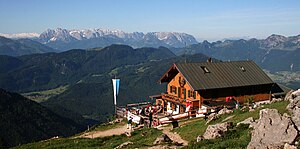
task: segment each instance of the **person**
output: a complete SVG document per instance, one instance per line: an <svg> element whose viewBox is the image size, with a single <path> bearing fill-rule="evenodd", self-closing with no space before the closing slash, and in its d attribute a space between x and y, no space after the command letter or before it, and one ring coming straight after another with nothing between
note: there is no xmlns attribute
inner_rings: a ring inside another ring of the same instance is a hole
<svg viewBox="0 0 300 149"><path fill-rule="evenodd" d="M204 113L204 120L206 121L208 118L208 113Z"/></svg>
<svg viewBox="0 0 300 149"><path fill-rule="evenodd" d="M152 124L153 118L153 113L152 112L154 111L150 111L149 118L150 124L149 122L149 127L150 129Z"/></svg>
<svg viewBox="0 0 300 149"><path fill-rule="evenodd" d="M132 118L131 116L128 120L127 127L128 130L130 128L131 130L132 126Z"/></svg>

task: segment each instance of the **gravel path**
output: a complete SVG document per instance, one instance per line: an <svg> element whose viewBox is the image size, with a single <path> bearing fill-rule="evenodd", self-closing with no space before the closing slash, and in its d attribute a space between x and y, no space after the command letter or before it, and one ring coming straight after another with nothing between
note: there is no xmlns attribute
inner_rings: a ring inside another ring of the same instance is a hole
<svg viewBox="0 0 300 149"><path fill-rule="evenodd" d="M103 137L117 135L125 134L125 133L130 131L131 130L126 128L128 127L125 125L121 127L120 127L107 130L103 131L98 131L88 132L81 135L80 137L85 138L94 138Z"/></svg>

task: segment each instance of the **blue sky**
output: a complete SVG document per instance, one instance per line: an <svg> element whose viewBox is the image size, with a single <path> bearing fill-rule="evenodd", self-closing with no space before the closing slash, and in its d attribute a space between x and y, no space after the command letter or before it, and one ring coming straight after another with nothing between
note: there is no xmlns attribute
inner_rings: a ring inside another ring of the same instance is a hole
<svg viewBox="0 0 300 149"><path fill-rule="evenodd" d="M240 0L164 0L88 0L0 0L0 33L12 33L33 32L40 33L49 28L53 29L58 27L62 28L71 29L103 28L108 29L119 29L128 32L132 32L136 31L143 32L165 31L178 32L184 32L193 35L200 40L206 39L213 40L236 37L249 37L264 38L274 33L289 36L300 34L300 0L248 0L250 1Z"/></svg>

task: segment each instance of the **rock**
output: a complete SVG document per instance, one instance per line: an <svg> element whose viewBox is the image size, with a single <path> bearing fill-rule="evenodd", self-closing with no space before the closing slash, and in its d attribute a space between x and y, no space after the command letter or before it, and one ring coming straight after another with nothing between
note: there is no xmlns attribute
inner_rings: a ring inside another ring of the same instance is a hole
<svg viewBox="0 0 300 149"><path fill-rule="evenodd" d="M229 127L233 126L232 125L232 123L230 122L226 122L224 123L213 125L209 125L205 132L203 136L204 139L214 139L218 137L221 137L224 133L228 131Z"/></svg>
<svg viewBox="0 0 300 149"><path fill-rule="evenodd" d="M223 120L221 121L223 122L227 121L233 118L235 115L230 115L232 116L229 116Z"/></svg>
<svg viewBox="0 0 300 149"><path fill-rule="evenodd" d="M284 148L285 149L297 149L297 147L293 145L291 145L287 143L285 143Z"/></svg>
<svg viewBox="0 0 300 149"><path fill-rule="evenodd" d="M251 140L247 147L248 149L261 148L278 148L282 146L286 143L290 143L289 144L293 143L296 138L298 134L298 133L290 117L286 114L285 113L282 117L281 114L275 109L264 109L260 111L260 117L258 121L253 123L253 128Z"/></svg>
<svg viewBox="0 0 300 149"><path fill-rule="evenodd" d="M297 90L293 92L292 91L292 96L296 97L299 96L300 96L300 89Z"/></svg>
<svg viewBox="0 0 300 149"><path fill-rule="evenodd" d="M291 114L292 116L292 120L298 129L299 131L300 127L300 108L296 107L292 110L292 114Z"/></svg>
<svg viewBox="0 0 300 149"><path fill-rule="evenodd" d="M207 124L214 120L218 119L219 117L219 115L215 113L211 113L208 117L208 119L206 123Z"/></svg>
<svg viewBox="0 0 300 149"><path fill-rule="evenodd" d="M271 103L280 102L284 100L281 98L271 98L273 99L269 102Z"/></svg>
<svg viewBox="0 0 300 149"><path fill-rule="evenodd" d="M173 141L165 134L163 134L155 140L153 144L155 145L163 143L172 143Z"/></svg>
<svg viewBox="0 0 300 149"><path fill-rule="evenodd" d="M199 142L205 139L204 138L204 137L200 135L198 136L197 137L197 142Z"/></svg>
<svg viewBox="0 0 300 149"><path fill-rule="evenodd" d="M295 106L296 107L300 108L300 96L298 96L295 98L290 100L290 102L286 108L290 111L289 112L293 113L292 112L294 108L295 110Z"/></svg>
<svg viewBox="0 0 300 149"><path fill-rule="evenodd" d="M125 142L118 146L113 149L119 149L124 148L131 144L133 144L133 142L127 141L129 142Z"/></svg>
<svg viewBox="0 0 300 149"><path fill-rule="evenodd" d="M289 91L286 95L284 99L284 101L288 101L292 98L292 94L294 91L295 90L290 90L292 91Z"/></svg>
<svg viewBox="0 0 300 149"><path fill-rule="evenodd" d="M225 108L221 109L218 113L218 115L229 114L229 113L233 113L233 111L231 110L226 109L228 108Z"/></svg>
<svg viewBox="0 0 300 149"><path fill-rule="evenodd" d="M284 146L284 149L297 149L297 146L288 144L287 142Z"/></svg>
<svg viewBox="0 0 300 149"><path fill-rule="evenodd" d="M125 132L125 135L129 137L131 136L131 131L127 132Z"/></svg>
<svg viewBox="0 0 300 149"><path fill-rule="evenodd" d="M253 108L249 108L249 112L254 112L256 110Z"/></svg>
<svg viewBox="0 0 300 149"><path fill-rule="evenodd" d="M238 123L237 122L237 126L241 124L249 124L249 127L251 127L251 126L254 121L253 117L250 117L246 119L245 120Z"/></svg>
<svg viewBox="0 0 300 149"><path fill-rule="evenodd" d="M243 106L241 109L241 111L248 111L249 109L249 107L247 106Z"/></svg>

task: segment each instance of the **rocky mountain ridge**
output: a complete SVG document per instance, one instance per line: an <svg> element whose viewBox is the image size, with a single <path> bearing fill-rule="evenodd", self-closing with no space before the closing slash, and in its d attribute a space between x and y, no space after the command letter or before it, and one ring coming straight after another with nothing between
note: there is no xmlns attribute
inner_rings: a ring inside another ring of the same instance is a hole
<svg viewBox="0 0 300 149"><path fill-rule="evenodd" d="M249 59L247 60L253 60L262 67L271 71L300 71L300 64L298 59L300 52L300 35L287 37L274 34L265 39L255 39L255 38L247 40L239 39L241 40L229 40L213 42L204 41L200 43L192 45L182 48L173 48L171 51L177 55L201 53L206 55L212 57L225 61L233 61Z"/></svg>

